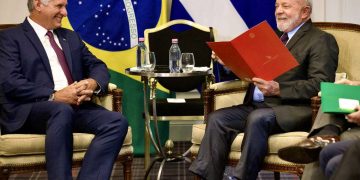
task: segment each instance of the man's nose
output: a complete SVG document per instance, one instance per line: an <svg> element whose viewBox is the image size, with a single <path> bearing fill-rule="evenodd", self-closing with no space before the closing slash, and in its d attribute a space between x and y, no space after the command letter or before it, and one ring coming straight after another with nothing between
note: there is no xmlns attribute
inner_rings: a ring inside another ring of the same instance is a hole
<svg viewBox="0 0 360 180"><path fill-rule="evenodd" d="M280 6L276 8L275 13L275 14L279 14L283 13L283 8Z"/></svg>
<svg viewBox="0 0 360 180"><path fill-rule="evenodd" d="M65 17L67 16L67 11L65 7L64 6L61 10L61 14Z"/></svg>

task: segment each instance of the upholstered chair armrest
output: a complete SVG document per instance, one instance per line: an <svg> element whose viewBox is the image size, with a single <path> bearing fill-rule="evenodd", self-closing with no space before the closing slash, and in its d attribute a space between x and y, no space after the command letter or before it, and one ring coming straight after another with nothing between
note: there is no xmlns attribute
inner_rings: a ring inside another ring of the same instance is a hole
<svg viewBox="0 0 360 180"><path fill-rule="evenodd" d="M239 104L241 104L245 95L246 90L249 84L249 83L244 81L238 80L231 80L233 81L229 81L217 83L210 85L209 88L205 89L203 93L204 101L204 110L205 120L207 119L207 115L213 111L220 108L227 107Z"/></svg>
<svg viewBox="0 0 360 180"><path fill-rule="evenodd" d="M94 96L92 99L93 102L102 106L111 111L122 112L122 99L123 93L122 89L116 88L118 87L114 84L110 83L108 85L108 93L104 95L98 96Z"/></svg>
<svg viewBox="0 0 360 180"><path fill-rule="evenodd" d="M314 122L318 112L321 105L321 92L318 92L318 96L315 96L311 98L312 117L312 125ZM346 79L347 77L347 73L343 72L337 72L335 76L335 82L338 81L343 80L341 79Z"/></svg>
<svg viewBox="0 0 360 180"><path fill-rule="evenodd" d="M212 89L217 93L224 93L238 91L240 90L241 91L247 88L249 83L247 81L237 80L230 80L232 81L228 81L216 83L210 85L210 89Z"/></svg>
<svg viewBox="0 0 360 180"><path fill-rule="evenodd" d="M312 125L314 122L318 112L321 105L321 96L315 96L311 98L311 102L312 114Z"/></svg>

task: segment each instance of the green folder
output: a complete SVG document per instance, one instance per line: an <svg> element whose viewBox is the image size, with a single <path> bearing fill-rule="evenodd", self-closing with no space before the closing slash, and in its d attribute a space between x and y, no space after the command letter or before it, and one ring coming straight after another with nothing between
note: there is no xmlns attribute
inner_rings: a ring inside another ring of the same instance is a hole
<svg viewBox="0 0 360 180"><path fill-rule="evenodd" d="M321 82L321 105L323 112L330 113L337 113L346 114L350 113L355 112L355 107L359 105L360 97L360 86L356 86L341 84L337 84L325 82Z"/></svg>

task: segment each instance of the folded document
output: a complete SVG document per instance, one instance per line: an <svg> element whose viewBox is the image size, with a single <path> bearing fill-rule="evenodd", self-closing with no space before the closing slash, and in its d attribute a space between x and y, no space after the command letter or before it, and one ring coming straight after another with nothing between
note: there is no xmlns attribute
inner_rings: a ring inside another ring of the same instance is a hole
<svg viewBox="0 0 360 180"><path fill-rule="evenodd" d="M325 82L321 82L321 103L322 111L328 113L340 113L345 114L355 112L355 107L359 106L360 96L360 86L356 86L341 84L337 84Z"/></svg>
<svg viewBox="0 0 360 180"><path fill-rule="evenodd" d="M272 80L293 68L299 64L289 51L280 40L268 23L265 21L257 25L230 41L224 42L208 42L209 46L232 72L242 79L249 79L256 77L268 80Z"/></svg>

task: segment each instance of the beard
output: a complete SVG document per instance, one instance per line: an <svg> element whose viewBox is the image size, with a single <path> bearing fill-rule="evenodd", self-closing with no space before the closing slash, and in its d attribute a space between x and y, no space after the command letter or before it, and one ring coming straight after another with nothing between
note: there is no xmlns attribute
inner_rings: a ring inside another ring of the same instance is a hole
<svg viewBox="0 0 360 180"><path fill-rule="evenodd" d="M290 19L284 20L280 20L280 23L277 17L276 19L277 25L277 27L278 29L283 32L285 31L288 32L295 28L298 24L298 22L301 22L301 16L299 13L298 15Z"/></svg>

